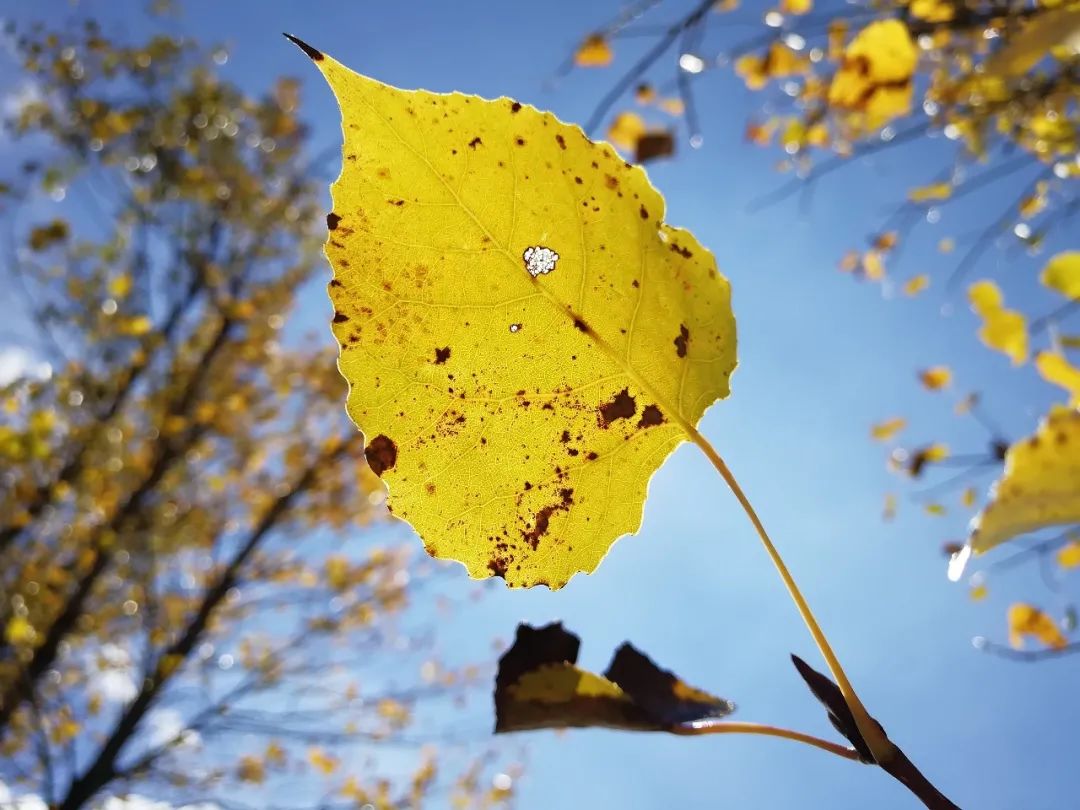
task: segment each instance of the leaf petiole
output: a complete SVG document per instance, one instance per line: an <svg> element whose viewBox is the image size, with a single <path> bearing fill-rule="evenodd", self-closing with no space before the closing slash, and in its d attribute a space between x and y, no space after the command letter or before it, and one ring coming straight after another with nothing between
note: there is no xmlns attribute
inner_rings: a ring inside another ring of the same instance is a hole
<svg viewBox="0 0 1080 810"><path fill-rule="evenodd" d="M671 733L683 736L698 736L729 733L742 734L753 734L778 737L809 745L849 760L859 761L859 755L855 749L837 744L823 739L789 729L758 723L723 721L707 721L699 723L681 726L671 729Z"/></svg>
<svg viewBox="0 0 1080 810"><path fill-rule="evenodd" d="M692 440L703 452L716 469L737 499L757 533L833 676L854 718L860 734L866 742L876 761L880 764L890 761L895 753L895 747L886 737L876 722L872 720L852 686L813 613L752 505L733 474L719 454L702 434L693 425L683 425Z"/></svg>

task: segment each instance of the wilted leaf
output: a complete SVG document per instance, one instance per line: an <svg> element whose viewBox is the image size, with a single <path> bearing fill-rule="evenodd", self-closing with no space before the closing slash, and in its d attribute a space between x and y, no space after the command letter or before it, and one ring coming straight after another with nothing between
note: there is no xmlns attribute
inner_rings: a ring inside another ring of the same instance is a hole
<svg viewBox="0 0 1080 810"><path fill-rule="evenodd" d="M627 643L620 646L603 677L581 669L575 665L579 647L579 638L564 629L559 622L539 628L519 624L514 644L500 659L495 691L496 733L547 728L596 727L652 731L672 730L682 724L723 717L734 711L734 704L687 685L671 673L659 668L646 656Z"/></svg>
<svg viewBox="0 0 1080 810"><path fill-rule="evenodd" d="M1080 299L1080 251L1061 253L1053 257L1044 268L1040 277L1042 284L1068 298L1073 299Z"/></svg>
<svg viewBox="0 0 1080 810"><path fill-rule="evenodd" d="M664 202L641 169L627 164L608 145L589 142L580 129L514 100L399 90L354 73L305 45L342 104L345 135L343 173L334 185L327 254L336 272L330 286L341 371L350 382L348 412L368 437L367 459L389 487L389 507L417 530L431 555L463 561L472 577L503 576L510 585L560 587L577 571L593 571L615 538L639 528L648 478L698 421L709 404L726 395L735 360L735 335L728 282L717 272L714 259L690 233L664 224Z"/></svg>
<svg viewBox="0 0 1080 810"><path fill-rule="evenodd" d="M975 553L982 553L1017 536L1051 526L1067 525L1080 522L1080 433L1080 412L1057 405L1042 422L1034 435L1014 443L1006 452L1004 474L994 485L987 504L973 522L968 544Z"/></svg>
<svg viewBox="0 0 1080 810"><path fill-rule="evenodd" d="M918 376L921 383L926 389L934 391L940 390L946 387L951 383L952 377L951 370L945 366L936 366L920 371Z"/></svg>
<svg viewBox="0 0 1080 810"><path fill-rule="evenodd" d="M605 37L600 34L592 34L585 39L574 53L574 63L580 67L605 67L611 64L613 57L613 53L609 44Z"/></svg>
<svg viewBox="0 0 1080 810"><path fill-rule="evenodd" d="M1018 649L1023 648L1025 636L1033 637L1047 647L1058 648L1066 646L1067 640L1054 620L1044 612L1029 604L1017 603L1010 606L1007 619L1010 645Z"/></svg>
<svg viewBox="0 0 1080 810"><path fill-rule="evenodd" d="M982 318L983 324L979 331L979 337L986 346L1006 354L1016 366L1026 362L1028 354L1028 335L1025 317L1018 311L1005 308L1002 292L993 281L982 280L969 286L969 299L972 309Z"/></svg>

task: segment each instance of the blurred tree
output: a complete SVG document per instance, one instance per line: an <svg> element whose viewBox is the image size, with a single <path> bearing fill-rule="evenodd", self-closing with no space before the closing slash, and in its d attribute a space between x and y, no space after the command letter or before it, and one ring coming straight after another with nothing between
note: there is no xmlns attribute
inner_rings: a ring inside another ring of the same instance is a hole
<svg viewBox="0 0 1080 810"><path fill-rule="evenodd" d="M206 800L222 806L265 805L282 784L294 805L404 807L448 791L459 806L492 806L510 799L513 779L503 773L492 783L487 753L467 764L457 783L439 777L433 750L380 772L373 750L442 739L430 726L408 737L419 701L460 697L477 679L477 667L453 671L425 658L425 643L395 629L414 593L435 583L434 568L410 565L407 550L355 541L358 529L383 516L382 487L365 463L360 433L346 419L334 348L283 333L300 288L323 271L319 162L305 158L307 131L298 118L298 83L282 77L266 97L252 98L214 73L228 55L166 36L123 45L89 22L77 30L7 32L25 71L7 128L14 139L0 198L9 242L5 288L19 293L27 323L7 322L48 363L5 383L0 401L0 784L39 796L50 806L69 810L128 793L179 804Z"/></svg>
<svg viewBox="0 0 1080 810"><path fill-rule="evenodd" d="M1080 402L1079 339L1067 333L1069 317L1080 311L1080 253L1073 250L1055 254L1009 302L993 280L969 278L992 246L1038 254L1052 233L1072 249L1080 196L1080 4L1074 0L890 0L851 3L782 0L771 10L727 0L677 3L639 0L625 4L609 21L587 35L557 72L613 66L617 75L585 128L594 132L607 122L607 138L640 163L674 154L679 141L703 145L693 85L711 71L732 67L749 90L762 94L761 113L745 125L746 141L784 151L778 168L796 176L750 206L755 210L815 186L821 179L867 156L942 135L945 146L923 154L910 171L916 184L860 250L852 250L839 259L839 269L909 297L925 292L937 275L952 294L963 281L982 343L1055 386L1062 403L1043 424L1059 424ZM1024 652L982 639L982 649L1027 661L1080 650L1080 644L1044 628L1076 630L1078 612L1061 586L1060 573L1080 565L1080 484L1068 465L1070 448L1058 433L1058 455L1038 459L1038 465L1055 465L1057 480L1016 483L1017 492L1038 482L1028 499L1003 499L1010 487L998 487L989 502L997 514L1022 527L992 545L1051 526L1056 532L987 567L989 572L1036 560L1058 607L1053 621L1029 605L1014 605L1007 618L1012 645L1033 634L1045 648ZM1022 446L1038 446L1038 437L1006 435L984 409L981 392L957 394L956 412L973 418L986 430L987 443L968 452L952 453L943 441L913 447L896 444L907 420L892 414L871 428L871 437L889 445L889 467L913 481L936 468L961 468L916 494L929 515L947 513L938 497L987 472L1024 469ZM943 257L936 272L920 272L892 284L900 249L918 227L939 222L944 209L967 203L966 213L978 226L973 236L940 238L936 247ZM987 551L977 535L988 519L984 508L967 543L944 543L954 577L959 577L970 550ZM925 389L939 392L953 384L949 368L933 366L918 374ZM620 68L617 57L621 41L638 42L646 41L636 62ZM987 588L984 571L971 577L971 597L984 599ZM961 491L957 505L974 511L979 499L974 487ZM888 494L885 518L895 515L896 495ZM657 25L653 20L671 7L672 18Z"/></svg>

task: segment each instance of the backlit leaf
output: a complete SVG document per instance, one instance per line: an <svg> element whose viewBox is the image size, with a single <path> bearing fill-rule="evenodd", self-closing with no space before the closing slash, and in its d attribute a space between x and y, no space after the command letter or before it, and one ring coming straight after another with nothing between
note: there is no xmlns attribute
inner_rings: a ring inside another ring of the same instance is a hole
<svg viewBox="0 0 1080 810"><path fill-rule="evenodd" d="M607 136L608 140L617 147L626 151L635 150L638 140L646 133L647 127L643 119L634 112L622 112L617 115L608 129Z"/></svg>
<svg viewBox="0 0 1080 810"><path fill-rule="evenodd" d="M431 555L463 561L472 577L502 576L510 585L561 587L576 571L592 571L616 538L639 528L648 479L672 450L688 437L708 405L727 395L735 360L735 331L728 282L716 271L715 260L690 233L664 224L664 202L641 169L626 163L607 145L590 142L580 129L513 100L398 90L355 73L308 46L303 46L327 79L342 106L345 140L342 176L335 182L326 250L336 273L330 287L342 374L350 381L348 412L366 434L368 463L388 486L392 513L412 524Z"/></svg>
<svg viewBox="0 0 1080 810"><path fill-rule="evenodd" d="M548 728L595 727L653 731L675 730L679 725L724 717L734 711L734 704L687 685L671 673L659 668L646 656L626 642L617 650L606 672L601 676L576 667L580 642L577 636L565 630L559 622L539 628L519 624L514 645L500 658L495 690L496 733Z"/></svg>
<svg viewBox="0 0 1080 810"><path fill-rule="evenodd" d="M1073 44L1074 49L1080 45L1080 9L1063 7L1044 11L1031 17L1021 31L1007 40L985 63L985 76L1008 78L1026 73L1047 55L1054 46L1068 42Z"/></svg>
<svg viewBox="0 0 1080 810"><path fill-rule="evenodd" d="M913 202L918 202L939 201L948 199L951 195L952 191L952 185L948 181L915 188L908 192L908 199Z"/></svg>
<svg viewBox="0 0 1080 810"><path fill-rule="evenodd" d="M1080 405L1080 369L1073 365L1060 353L1045 351L1039 353L1034 360L1034 365L1042 377L1048 382L1063 388L1070 394L1071 400L1074 405Z"/></svg>
<svg viewBox="0 0 1080 810"><path fill-rule="evenodd" d="M927 289L930 284L930 278L928 274L919 274L906 281L903 286L903 293L909 297L914 297Z"/></svg>
<svg viewBox="0 0 1080 810"><path fill-rule="evenodd" d="M1024 648L1025 637L1031 636L1045 646L1051 648L1061 648L1067 645L1067 641L1057 624L1050 616L1032 605L1021 603L1016 603L1010 606L1007 617L1009 640L1011 646L1018 649Z"/></svg>
<svg viewBox="0 0 1080 810"><path fill-rule="evenodd" d="M1056 405L1042 422L1034 435L1014 443L1006 452L1004 473L992 489L988 503L973 522L968 544L975 553L982 553L1015 537L1044 528L1080 522L1080 437L1080 411Z"/></svg>
<svg viewBox="0 0 1080 810"><path fill-rule="evenodd" d="M1053 257L1044 268L1040 277L1042 284L1068 298L1073 299L1080 299L1080 251L1061 253Z"/></svg>
<svg viewBox="0 0 1080 810"><path fill-rule="evenodd" d="M829 103L835 107L848 110L863 116L862 128L875 129L910 110L912 97L912 78L918 61L918 53L905 24L897 19L885 19L872 22L858 33L845 49L842 61L832 80L828 93Z"/></svg>
<svg viewBox="0 0 1080 810"><path fill-rule="evenodd" d="M979 337L985 345L1007 355L1015 365L1020 365L1028 359L1028 336L1026 319L1021 313L1004 307L1003 295L995 283L988 280L982 280L969 286L969 300L973 310L982 318L983 324L979 331Z"/></svg>

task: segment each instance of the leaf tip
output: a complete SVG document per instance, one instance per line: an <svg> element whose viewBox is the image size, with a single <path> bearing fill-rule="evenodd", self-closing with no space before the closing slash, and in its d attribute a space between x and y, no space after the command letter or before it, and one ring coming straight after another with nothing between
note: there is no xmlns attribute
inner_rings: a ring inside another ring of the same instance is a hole
<svg viewBox="0 0 1080 810"><path fill-rule="evenodd" d="M324 54L309 45L300 39L290 34L283 32L283 36L293 43L313 61L318 62L324 59Z"/></svg>

